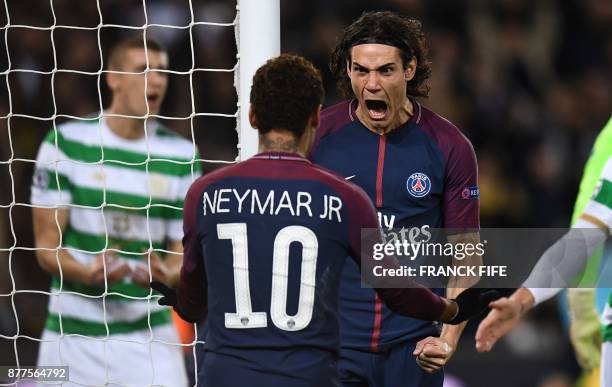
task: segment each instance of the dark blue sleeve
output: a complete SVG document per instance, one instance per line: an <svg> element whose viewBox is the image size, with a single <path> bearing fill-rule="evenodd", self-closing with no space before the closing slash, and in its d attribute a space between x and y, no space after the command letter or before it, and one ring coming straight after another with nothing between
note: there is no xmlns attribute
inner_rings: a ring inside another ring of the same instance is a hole
<svg viewBox="0 0 612 387"><path fill-rule="evenodd" d="M480 207L478 180L478 170L476 156L473 148L468 139L462 136L457 136L458 140L454 142L452 150L448 152L448 159L446 160L445 183L445 187L443 199L444 227L448 229L463 230L463 229L474 230L479 229Z"/></svg>
<svg viewBox="0 0 612 387"><path fill-rule="evenodd" d="M183 227L184 231L183 244L183 260L177 292L177 306L181 311L182 315L187 318L192 322L198 321L205 317L207 310L207 279L200 237L198 227L198 218L203 215L202 206L202 197L205 184L203 178L199 178L190 188L186 197L183 211L184 215Z"/></svg>

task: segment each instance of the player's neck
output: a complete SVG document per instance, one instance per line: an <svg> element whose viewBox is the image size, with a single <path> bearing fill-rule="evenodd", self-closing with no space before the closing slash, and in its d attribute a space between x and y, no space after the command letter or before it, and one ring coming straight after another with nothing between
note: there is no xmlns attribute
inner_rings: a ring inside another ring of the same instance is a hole
<svg viewBox="0 0 612 387"><path fill-rule="evenodd" d="M260 135L259 140L259 152L272 152L295 153L304 156L306 153L301 145L289 131L277 131L273 130L263 135Z"/></svg>
<svg viewBox="0 0 612 387"><path fill-rule="evenodd" d="M116 135L122 138L130 140L135 140L143 138L145 134L145 121L141 119L114 116L110 116L106 118L106 122L111 131ZM110 113L117 114L111 110L110 109Z"/></svg>

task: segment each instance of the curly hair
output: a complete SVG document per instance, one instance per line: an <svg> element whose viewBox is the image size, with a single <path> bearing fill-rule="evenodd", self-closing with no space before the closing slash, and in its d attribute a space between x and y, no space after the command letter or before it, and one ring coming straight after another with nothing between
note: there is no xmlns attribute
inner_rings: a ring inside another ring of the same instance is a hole
<svg viewBox="0 0 612 387"><path fill-rule="evenodd" d="M250 96L251 108L256 118L259 133L264 134L274 128L286 129L292 132L297 139L301 138L305 130L309 118L322 102L324 97L324 90L321 75L311 62L299 56L288 54L283 54L278 57L270 60L256 71L253 80Z"/></svg>
<svg viewBox="0 0 612 387"><path fill-rule="evenodd" d="M417 20L404 17L389 11L381 12L365 12L342 32L332 52L330 63L330 69L337 81L338 88L344 97L349 98L354 97L350 80L346 71L347 62L351 62L351 48L358 42L369 41L396 42L395 46L399 46L404 68L413 57L416 59L417 67L414 77L407 84L406 96L424 97L428 96L430 88L426 81L431 75L431 63L429 59L429 48L421 23Z"/></svg>

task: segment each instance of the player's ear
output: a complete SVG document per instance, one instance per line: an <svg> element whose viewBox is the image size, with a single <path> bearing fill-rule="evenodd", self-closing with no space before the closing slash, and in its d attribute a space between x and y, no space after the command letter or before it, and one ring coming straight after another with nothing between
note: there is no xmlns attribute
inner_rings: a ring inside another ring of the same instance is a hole
<svg viewBox="0 0 612 387"><path fill-rule="evenodd" d="M316 109L313 113L310 118L310 121L311 127L315 129L319 127L321 111L322 105L318 105Z"/></svg>
<svg viewBox="0 0 612 387"><path fill-rule="evenodd" d="M347 75L350 79L351 71L351 61L349 58L346 63L346 67Z"/></svg>
<svg viewBox="0 0 612 387"><path fill-rule="evenodd" d="M318 128L320 121L321 105L318 105L316 109L312 113L309 117L305 130L301 137L300 137L298 146L301 153L307 156L310 152L316 136L316 129Z"/></svg>
<svg viewBox="0 0 612 387"><path fill-rule="evenodd" d="M113 92L118 88L119 80L119 75L114 73L106 73L105 77L106 83L109 89Z"/></svg>
<svg viewBox="0 0 612 387"><path fill-rule="evenodd" d="M413 57L408 63L404 71L405 79L407 82L413 79L416 72L417 64L416 58Z"/></svg>
<svg viewBox="0 0 612 387"><path fill-rule="evenodd" d="M249 116L249 122L252 128L257 129L257 125L256 118L251 105L250 104L248 116Z"/></svg>

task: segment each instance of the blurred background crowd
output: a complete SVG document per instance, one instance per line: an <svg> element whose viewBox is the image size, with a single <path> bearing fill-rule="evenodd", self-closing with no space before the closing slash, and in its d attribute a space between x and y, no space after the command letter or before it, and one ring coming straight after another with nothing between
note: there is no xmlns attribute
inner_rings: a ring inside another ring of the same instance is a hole
<svg viewBox="0 0 612 387"><path fill-rule="evenodd" d="M281 0L281 51L305 55L323 71L326 88L326 106L341 100L327 66L329 54L339 31L366 10L392 10L421 19L430 43L433 72L430 97L421 102L455 123L472 141L479 159L482 227L567 227L583 166L594 139L612 113L612 2L608 0L358 0ZM236 64L235 28L198 24L186 29L190 22L232 23L236 15L235 0L146 0L146 13L141 0L52 0L9 0L0 5L0 170L0 335L39 337L46 311L46 295L18 293L7 297L12 289L48 290L48 277L39 269L32 251L16 249L9 260L9 247L33 247L30 208L15 203L28 203L34 157L41 139L52 126L66 121L66 115L81 117L99 114L108 101L108 92L98 72L103 64L101 58L119 37L142 32L142 25L150 24L145 33L162 41L170 51L170 86L162 112L164 124L195 141L204 160L234 160L237 154L236 119L192 113L237 113L233 72L204 71L208 69L231 70ZM491 354L477 355L473 349L473 326L467 329L464 342L447 369L458 378L448 386L522 386L563 387L572 385L579 372L554 303L550 303L514 332ZM24 337L15 341L0 336L0 365L15 365L15 347L22 364L35 364L36 342ZM204 163L205 172L222 164ZM487 369L487 378L482 378L482 368Z"/></svg>

